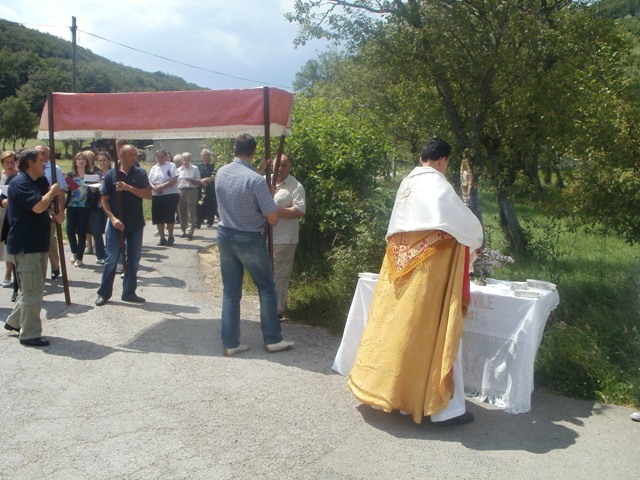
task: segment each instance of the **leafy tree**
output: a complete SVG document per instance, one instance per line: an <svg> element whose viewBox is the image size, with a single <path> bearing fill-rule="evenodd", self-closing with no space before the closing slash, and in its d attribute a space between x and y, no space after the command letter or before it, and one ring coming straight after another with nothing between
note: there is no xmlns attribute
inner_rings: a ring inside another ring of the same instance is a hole
<svg viewBox="0 0 640 480"><path fill-rule="evenodd" d="M28 82L22 85L18 91L18 97L22 99L29 107L34 114L40 115L49 92L67 92L71 90L71 78L69 71L57 66L48 66L39 68L30 73Z"/></svg>
<svg viewBox="0 0 640 480"><path fill-rule="evenodd" d="M295 102L293 115L296 127L293 135L287 142L285 150L292 159L294 174L305 187L310 207L304 218L301 230L301 241L309 255L306 262L326 262L325 253L336 246L356 242L358 225L372 222L378 212L388 216L388 209L376 204L369 204L369 200L379 186L381 175L387 168L390 146L378 135L376 125L354 112L348 100L329 99L316 97L301 97Z"/></svg>
<svg viewBox="0 0 640 480"><path fill-rule="evenodd" d="M81 64L78 69L78 83L79 85L77 91L88 93L112 93L115 89L115 83L112 78L107 69L99 62L94 61Z"/></svg>
<svg viewBox="0 0 640 480"><path fill-rule="evenodd" d="M356 57L366 55L382 81L371 89L376 107L388 117L400 115L411 121L404 130L409 137L419 138L425 125L418 110L426 104L433 115L440 115L458 147L471 155L477 173L497 194L502 229L514 254L526 251L526 240L515 213L512 192L522 173L526 174L533 187L539 190L538 171L540 158L553 158L554 145L549 145L550 136L560 143L568 140L559 131L572 131L570 112L576 110L574 105L580 98L578 87L601 93L602 51L607 62L608 41L620 46L613 23L594 15L580 4L566 0L507 2L495 0L445 1L441 2L376 0L328 0L306 1L299 0L289 18L300 25L299 43L313 37L325 37L344 44ZM424 99L410 104L406 97ZM371 56L383 58L385 62L371 61ZM443 123L431 121L432 128ZM435 101L440 109L431 107Z"/></svg>
<svg viewBox="0 0 640 480"><path fill-rule="evenodd" d="M0 102L0 135L5 141L9 141L13 143L13 150L16 150L16 144L18 140L22 140L22 147L24 147L27 139L32 136L36 123L38 119L29 109L26 103L21 99L14 97L8 97Z"/></svg>

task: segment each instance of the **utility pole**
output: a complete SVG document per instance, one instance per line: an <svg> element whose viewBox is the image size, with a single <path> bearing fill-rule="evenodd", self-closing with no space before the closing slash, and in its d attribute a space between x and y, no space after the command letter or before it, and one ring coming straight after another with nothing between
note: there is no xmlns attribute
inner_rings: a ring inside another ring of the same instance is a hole
<svg viewBox="0 0 640 480"><path fill-rule="evenodd" d="M75 94L76 88L76 79L77 75L76 64L76 33L77 29L76 22L76 17L72 16L72 24L71 28L72 36L72 77L71 92Z"/></svg>
<svg viewBox="0 0 640 480"><path fill-rule="evenodd" d="M77 39L77 32L76 17L72 15L72 24L71 28L72 36L72 70L71 93L75 93L76 91L77 68L76 63ZM72 158L74 158L82 143L76 140L71 142L72 150Z"/></svg>

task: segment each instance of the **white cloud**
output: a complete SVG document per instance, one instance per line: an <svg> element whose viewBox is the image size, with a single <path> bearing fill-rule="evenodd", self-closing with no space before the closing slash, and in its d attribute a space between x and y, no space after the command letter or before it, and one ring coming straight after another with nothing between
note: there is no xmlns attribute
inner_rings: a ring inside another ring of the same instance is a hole
<svg viewBox="0 0 640 480"><path fill-rule="evenodd" d="M272 84L290 86L297 72L308 59L315 57L318 45L324 48L322 43L317 43L295 50L293 43L298 27L284 20L284 13L293 9L294 0L106 0L79 2L75 0L48 1L42 0L4 0L0 10L0 17L70 40L71 17L76 16L78 28L78 44L115 62L152 71L161 71L180 76L203 87L216 88L235 88L252 87L257 85L176 64L93 37L89 33L144 51L203 68Z"/></svg>

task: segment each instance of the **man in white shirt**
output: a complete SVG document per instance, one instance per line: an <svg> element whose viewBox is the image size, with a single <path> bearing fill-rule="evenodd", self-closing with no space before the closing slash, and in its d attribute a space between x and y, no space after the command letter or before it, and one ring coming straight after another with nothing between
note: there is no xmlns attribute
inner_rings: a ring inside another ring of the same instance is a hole
<svg viewBox="0 0 640 480"><path fill-rule="evenodd" d="M182 233L181 238L185 237L189 240L192 240L195 227L197 223L198 188L201 184L200 179L200 173L198 168L191 164L191 154L185 151L182 155L183 165L177 169L178 176L177 185L180 197L178 205L178 211Z"/></svg>
<svg viewBox="0 0 640 480"><path fill-rule="evenodd" d="M273 229L274 276L278 298L278 316L282 317L286 309L286 298L296 250L299 238L299 219L304 216L306 208L306 197L304 188L300 182L290 174L291 162L287 155L282 154L278 172L276 190L274 197L280 219Z"/></svg>

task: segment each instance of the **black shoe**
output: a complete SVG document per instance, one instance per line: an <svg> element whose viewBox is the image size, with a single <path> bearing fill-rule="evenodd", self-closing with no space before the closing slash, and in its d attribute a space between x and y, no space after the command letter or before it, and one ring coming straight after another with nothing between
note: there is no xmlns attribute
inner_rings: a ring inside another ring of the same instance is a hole
<svg viewBox="0 0 640 480"><path fill-rule="evenodd" d="M166 238L162 238L158 241L157 245L160 246L167 246L168 244Z"/></svg>
<svg viewBox="0 0 640 480"><path fill-rule="evenodd" d="M145 299L135 294L125 297L121 297L122 301L136 303L144 303Z"/></svg>
<svg viewBox="0 0 640 480"><path fill-rule="evenodd" d="M193 234L188 234L186 238L190 241L193 240Z"/></svg>
<svg viewBox="0 0 640 480"><path fill-rule="evenodd" d="M174 244L175 240L173 236L169 236L167 240L167 244L168 246L172 246Z"/></svg>
<svg viewBox="0 0 640 480"><path fill-rule="evenodd" d="M180 238L186 238L187 236L187 235L184 231L180 236Z"/></svg>
<svg viewBox="0 0 640 480"><path fill-rule="evenodd" d="M196 229L201 229L201 224L197 224L193 227Z"/></svg>
<svg viewBox="0 0 640 480"><path fill-rule="evenodd" d="M51 274L51 280L55 281L56 280L57 280L60 274L60 270L59 268L57 269L52 271Z"/></svg>
<svg viewBox="0 0 640 480"><path fill-rule="evenodd" d="M42 337L35 337L37 338L27 339L20 339L20 344L26 346L38 347L42 347L49 346L50 342Z"/></svg>
<svg viewBox="0 0 640 480"><path fill-rule="evenodd" d="M5 323L4 326L5 329L11 331L19 332L20 330L20 328L18 328L14 327L7 323Z"/></svg>
<svg viewBox="0 0 640 480"><path fill-rule="evenodd" d="M459 416L443 421L439 422L431 422L435 425L445 427L449 426L462 425L470 423L474 420L474 416L472 412L467 411L463 414Z"/></svg>
<svg viewBox="0 0 640 480"><path fill-rule="evenodd" d="M18 295L18 291L14 291L11 298L11 301L15 303L17 299Z"/></svg>
<svg viewBox="0 0 640 480"><path fill-rule="evenodd" d="M98 296L98 297L95 302L95 305L98 306L102 306L106 304L108 300L108 299L102 296Z"/></svg>

